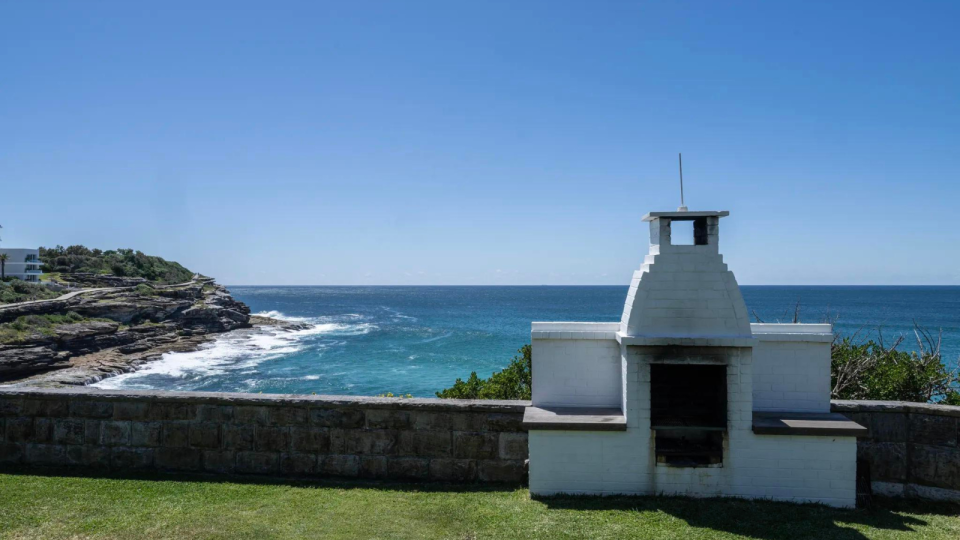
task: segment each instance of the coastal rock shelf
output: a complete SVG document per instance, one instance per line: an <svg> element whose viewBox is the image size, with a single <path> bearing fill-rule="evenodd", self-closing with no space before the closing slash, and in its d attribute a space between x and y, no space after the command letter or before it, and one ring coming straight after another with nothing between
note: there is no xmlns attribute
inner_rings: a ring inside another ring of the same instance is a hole
<svg viewBox="0 0 960 540"><path fill-rule="evenodd" d="M190 282L171 286L147 285L140 279L116 281L122 286L89 289L48 301L32 302L0 307L0 323L10 322L22 317L38 316L40 323L43 316L71 314L80 321L27 331L15 339L0 344L0 382L39 386L83 385L134 369L142 364L159 358L163 353L194 350L216 334L250 326L250 310L246 305L233 299L224 287L216 284L209 278L198 278Z"/></svg>

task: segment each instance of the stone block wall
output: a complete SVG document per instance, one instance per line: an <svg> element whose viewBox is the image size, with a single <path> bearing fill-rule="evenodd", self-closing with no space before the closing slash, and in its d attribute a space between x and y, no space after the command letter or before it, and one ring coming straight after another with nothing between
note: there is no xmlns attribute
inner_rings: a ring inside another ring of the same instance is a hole
<svg viewBox="0 0 960 540"><path fill-rule="evenodd" d="M960 407L901 402L863 401L833 401L832 409L869 428L870 436L858 440L858 459L868 464L874 493L887 495L941 499L960 500Z"/></svg>
<svg viewBox="0 0 960 540"><path fill-rule="evenodd" d="M0 465L36 465L69 466L120 472L146 470L303 477L333 477L462 482L520 483L526 482L527 433L520 428L526 402L319 396L295 396L189 392L111 391L87 388L69 389L15 389L0 389Z"/></svg>

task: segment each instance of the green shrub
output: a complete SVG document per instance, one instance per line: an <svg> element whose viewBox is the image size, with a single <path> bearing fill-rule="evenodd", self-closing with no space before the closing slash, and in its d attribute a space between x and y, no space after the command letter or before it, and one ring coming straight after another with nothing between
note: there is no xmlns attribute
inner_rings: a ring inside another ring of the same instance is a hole
<svg viewBox="0 0 960 540"><path fill-rule="evenodd" d="M17 279L12 279L6 282L0 282L0 304L55 298L61 295L62 293L57 292L44 285L27 282Z"/></svg>
<svg viewBox="0 0 960 540"><path fill-rule="evenodd" d="M189 281L194 273L174 261L167 261L159 257L146 255L141 252L130 249L123 249L103 251L98 249L90 249L80 245L68 246L70 247L57 246L53 248L40 248L40 256L44 263L42 269L48 273L79 273L112 274L123 277L142 277L150 281L165 283L180 283Z"/></svg>
<svg viewBox="0 0 960 540"><path fill-rule="evenodd" d="M44 336L52 335L55 326L92 320L107 321L107 319L87 319L75 312L70 311L65 314L29 315L21 316L8 323L0 324L0 343L16 343L25 341L32 336L38 334Z"/></svg>
<svg viewBox="0 0 960 540"><path fill-rule="evenodd" d="M837 399L906 401L913 402L933 402L956 405L960 405L960 381L955 370L949 370L942 360L939 335L936 339L927 331L916 325L915 332L919 351L906 352L898 349L903 340L902 336L887 348L883 342L882 333L878 340L858 341L850 337L836 338L831 348L831 368L832 398Z"/></svg>
<svg viewBox="0 0 960 540"><path fill-rule="evenodd" d="M499 372L493 374L487 379L480 379L474 371L466 382L458 378L452 387L436 393L437 397L452 399L494 399L517 400L529 400L531 396L532 366L531 345L527 344L518 350L518 356L514 357L506 368Z"/></svg>

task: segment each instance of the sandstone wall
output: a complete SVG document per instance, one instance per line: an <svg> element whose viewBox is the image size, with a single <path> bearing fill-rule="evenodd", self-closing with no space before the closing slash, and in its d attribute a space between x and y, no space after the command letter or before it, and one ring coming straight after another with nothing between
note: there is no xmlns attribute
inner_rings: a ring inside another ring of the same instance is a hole
<svg viewBox="0 0 960 540"><path fill-rule="evenodd" d="M902 496L960 500L960 407L900 402L864 401L833 401L832 409L845 415L870 429L870 437L858 440L858 459L869 463L874 493Z"/></svg>
<svg viewBox="0 0 960 540"><path fill-rule="evenodd" d="M525 402L317 396L294 396L188 392L113 391L90 389L0 389L0 465L46 465L94 468L111 471L155 470L302 477L330 477L520 483L526 480L527 434L520 428Z"/></svg>

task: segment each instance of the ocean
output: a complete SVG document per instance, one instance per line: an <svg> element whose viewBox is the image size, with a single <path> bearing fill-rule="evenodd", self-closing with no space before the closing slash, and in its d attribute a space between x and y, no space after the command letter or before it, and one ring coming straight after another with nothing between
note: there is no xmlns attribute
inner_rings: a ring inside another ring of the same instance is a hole
<svg viewBox="0 0 960 540"><path fill-rule="evenodd" d="M224 335L198 352L168 354L136 372L107 379L94 386L105 388L356 395L375 395L388 392L427 397L476 371L483 378L504 367L520 347L530 341L530 321L619 321L627 288L619 286L549 286L337 287L305 286L299 287L229 286L233 296L249 305L253 313L310 324L307 330ZM960 286L740 286L750 314L765 322L792 322L798 302L801 322L833 321L840 334L875 337L880 328L887 344L904 334L903 349L915 349L914 322L943 335L942 351L946 362L955 367L960 355Z"/></svg>

